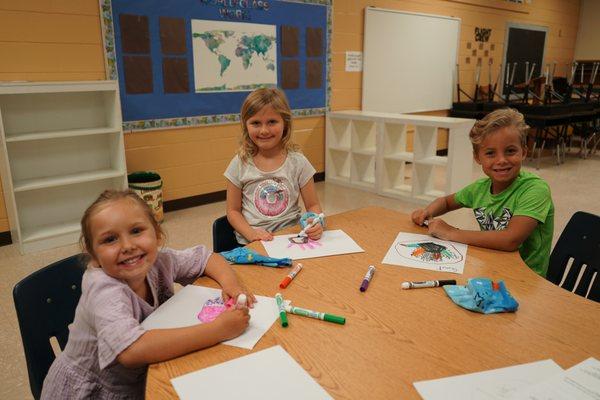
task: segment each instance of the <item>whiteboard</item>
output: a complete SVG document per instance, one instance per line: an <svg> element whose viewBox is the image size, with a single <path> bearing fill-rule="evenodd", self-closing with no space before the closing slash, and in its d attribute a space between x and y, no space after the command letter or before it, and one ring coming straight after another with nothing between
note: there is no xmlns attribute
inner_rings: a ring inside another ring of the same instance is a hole
<svg viewBox="0 0 600 400"><path fill-rule="evenodd" d="M364 66L362 92L362 110L369 111L403 113L450 109L452 106L454 81L460 30L460 19L451 17L403 12L371 7L367 7L365 13Z"/></svg>

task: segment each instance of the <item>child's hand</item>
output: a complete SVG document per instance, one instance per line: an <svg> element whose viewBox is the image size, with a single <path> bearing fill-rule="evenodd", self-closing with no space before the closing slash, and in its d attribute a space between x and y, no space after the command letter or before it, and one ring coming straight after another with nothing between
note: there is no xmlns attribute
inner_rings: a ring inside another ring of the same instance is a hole
<svg viewBox="0 0 600 400"><path fill-rule="evenodd" d="M258 241L262 240L269 241L273 240L273 235L267 231L263 229L259 228L255 228L253 234L249 239L250 242Z"/></svg>
<svg viewBox="0 0 600 400"><path fill-rule="evenodd" d="M428 231L429 234L440 239L447 240L452 240L451 236L452 232L458 229L448 224L441 219L433 219L429 220Z"/></svg>
<svg viewBox="0 0 600 400"><path fill-rule="evenodd" d="M431 215L429 213L426 209L418 209L414 211L413 212L411 216L412 220L416 225L423 226L425 220L429 220L431 219Z"/></svg>
<svg viewBox="0 0 600 400"><path fill-rule="evenodd" d="M322 235L323 231L323 227L320 223L316 223L315 225L305 231L310 240L319 240ZM311 218L307 220L308 224L310 224L313 220L313 218Z"/></svg>
<svg viewBox="0 0 600 400"><path fill-rule="evenodd" d="M237 307L225 311L216 318L213 323L216 324L223 340L228 340L236 337L243 333L248 326L250 318L248 307Z"/></svg>
<svg viewBox="0 0 600 400"><path fill-rule="evenodd" d="M253 309L253 304L257 302L255 296L246 289L238 285L233 285L231 286L223 286L222 291L222 295L224 302L227 302L231 297L237 301L238 296L242 293L246 295L246 306Z"/></svg>

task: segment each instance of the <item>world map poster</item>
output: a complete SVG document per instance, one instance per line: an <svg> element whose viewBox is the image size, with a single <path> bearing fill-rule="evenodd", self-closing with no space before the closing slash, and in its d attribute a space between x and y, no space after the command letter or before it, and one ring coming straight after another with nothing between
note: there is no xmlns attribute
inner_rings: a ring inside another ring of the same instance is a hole
<svg viewBox="0 0 600 400"><path fill-rule="evenodd" d="M277 86L277 60L276 25L271 25L202 20L191 20L195 91L201 92L249 91L262 87Z"/></svg>

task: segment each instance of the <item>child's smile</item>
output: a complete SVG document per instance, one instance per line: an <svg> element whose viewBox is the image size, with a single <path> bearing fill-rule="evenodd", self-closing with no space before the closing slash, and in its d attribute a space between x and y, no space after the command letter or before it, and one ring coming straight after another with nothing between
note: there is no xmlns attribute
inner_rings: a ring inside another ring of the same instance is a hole
<svg viewBox="0 0 600 400"><path fill-rule="evenodd" d="M256 145L260 151L267 151L275 149L279 150L284 128L284 122L280 114L275 111L272 106L268 105L247 120L246 125L250 138Z"/></svg>
<svg viewBox="0 0 600 400"><path fill-rule="evenodd" d="M522 145L518 130L511 127L505 127L490 134L482 141L474 155L476 160L482 167L483 172L492 179L492 193L497 194L501 192L509 186L517 177L520 171L522 163L526 155L526 149Z"/></svg>
<svg viewBox="0 0 600 400"><path fill-rule="evenodd" d="M129 199L123 199L112 203L100 210L91 217L91 231L93 239L93 257L106 274L114 278L127 282L131 286L144 280L147 273L153 264L157 257L159 241L155 229L142 208Z"/></svg>

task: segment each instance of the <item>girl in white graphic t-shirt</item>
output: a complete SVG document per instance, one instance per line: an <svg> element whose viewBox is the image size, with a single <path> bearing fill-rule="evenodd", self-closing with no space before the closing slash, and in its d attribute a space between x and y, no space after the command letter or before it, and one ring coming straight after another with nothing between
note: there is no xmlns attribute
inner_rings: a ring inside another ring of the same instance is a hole
<svg viewBox="0 0 600 400"><path fill-rule="evenodd" d="M224 175L228 179L227 188L227 218L235 230L238 242L245 243L260 240L273 240L272 232L297 223L302 213L297 201L301 196L307 212L317 214L322 212L316 192L313 177L315 170L307 159L297 150L297 146L290 141L292 130L292 114L286 96L281 90L274 88L263 88L251 92L242 105L241 113L242 135L240 149L229 165ZM317 240L322 236L323 228L321 224L317 224L306 231L309 239Z"/></svg>

